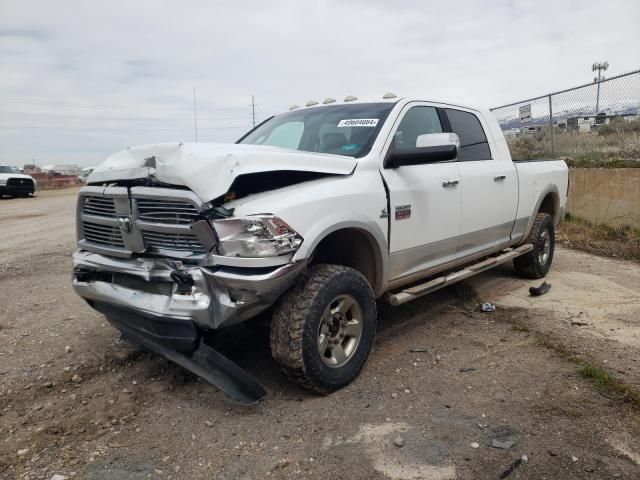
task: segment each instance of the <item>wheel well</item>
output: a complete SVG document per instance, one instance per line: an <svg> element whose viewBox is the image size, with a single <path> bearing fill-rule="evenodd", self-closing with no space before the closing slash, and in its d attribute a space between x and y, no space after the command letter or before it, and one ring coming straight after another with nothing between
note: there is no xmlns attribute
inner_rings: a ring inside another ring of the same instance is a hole
<svg viewBox="0 0 640 480"><path fill-rule="evenodd" d="M553 192L549 192L544 198L538 210L538 213L547 213L551 215L554 220L554 223L557 223L557 216L559 209L559 200L558 196Z"/></svg>
<svg viewBox="0 0 640 480"><path fill-rule="evenodd" d="M360 272L367 280L375 293L381 280L379 276L381 272L379 251L374 247L374 241L368 233L355 229L342 229L331 233L320 242L315 249L311 263L316 264L326 263L350 267Z"/></svg>

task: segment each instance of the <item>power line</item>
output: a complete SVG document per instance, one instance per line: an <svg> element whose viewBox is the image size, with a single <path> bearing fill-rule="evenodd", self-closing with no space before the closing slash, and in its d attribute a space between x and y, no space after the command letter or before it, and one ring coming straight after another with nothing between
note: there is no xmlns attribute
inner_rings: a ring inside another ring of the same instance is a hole
<svg viewBox="0 0 640 480"><path fill-rule="evenodd" d="M0 129L9 130L22 130L27 129L50 130L90 131L100 132L103 131L111 131L118 132L127 131L131 133L153 131L176 131L181 130L186 131L193 130L193 127L180 127L172 128L168 127L148 128L139 128L133 129L126 127L119 128L117 127L106 127L94 128L67 126L57 126L51 125L47 126L29 125L16 126L14 125L0 125ZM239 129L250 129L251 125L237 125L233 126L213 127L199 127L199 130L216 130Z"/></svg>
<svg viewBox="0 0 640 480"><path fill-rule="evenodd" d="M0 114L35 116L61 118L68 118L85 120L89 119L102 120L111 120L126 121L130 120L137 121L169 121L192 120L192 117L173 117L173 116L164 118L154 117L130 116L114 116L116 117L97 115L77 115L54 112L26 112L16 111L0 110ZM249 115L234 117L199 117L200 120L229 121L227 120L249 120Z"/></svg>
<svg viewBox="0 0 640 480"><path fill-rule="evenodd" d="M185 109L183 104L166 105L144 104L116 105L84 104L58 101L40 100L8 99L0 99L0 103L5 103L25 105L51 106L67 108L109 109L124 109L128 110L137 109ZM245 107L216 107L214 108L201 108L201 110L208 111L234 111L245 110Z"/></svg>

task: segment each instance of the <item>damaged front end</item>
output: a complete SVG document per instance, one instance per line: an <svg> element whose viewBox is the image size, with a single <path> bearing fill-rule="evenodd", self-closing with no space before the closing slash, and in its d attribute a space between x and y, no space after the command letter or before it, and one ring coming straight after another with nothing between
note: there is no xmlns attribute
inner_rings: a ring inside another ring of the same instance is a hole
<svg viewBox="0 0 640 480"><path fill-rule="evenodd" d="M89 186L82 189L78 200L77 219L79 248L73 258L73 289L94 308L104 314L112 325L133 341L159 353L207 380L241 403L248 404L256 402L265 395L264 389L246 373L203 342L204 333L247 320L272 305L306 267L306 261L292 262L292 254L258 258L228 257L220 254L221 240L211 223L229 218L229 212L202 201L188 189L147 187ZM239 242L231 235L226 248L231 249Z"/></svg>

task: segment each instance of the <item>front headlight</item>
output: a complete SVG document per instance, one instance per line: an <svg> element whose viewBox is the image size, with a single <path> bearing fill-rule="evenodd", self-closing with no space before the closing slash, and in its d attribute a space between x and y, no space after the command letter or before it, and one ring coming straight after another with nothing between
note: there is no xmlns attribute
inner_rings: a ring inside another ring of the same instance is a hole
<svg viewBox="0 0 640 480"><path fill-rule="evenodd" d="M241 217L216 220L211 220L212 225L216 231L219 239L219 255L234 257L257 258L271 257L288 254L296 251L302 243L302 237L277 216L259 216Z"/></svg>
<svg viewBox="0 0 640 480"><path fill-rule="evenodd" d="M0 186L5 186L7 183L7 179L0 179Z"/></svg>

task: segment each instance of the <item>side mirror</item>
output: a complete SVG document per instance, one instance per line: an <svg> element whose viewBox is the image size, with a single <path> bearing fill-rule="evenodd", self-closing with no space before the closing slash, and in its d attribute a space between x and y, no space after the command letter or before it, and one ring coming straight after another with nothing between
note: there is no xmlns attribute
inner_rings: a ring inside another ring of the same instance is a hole
<svg viewBox="0 0 640 480"><path fill-rule="evenodd" d="M384 164L384 168L396 168L402 166L416 165L449 161L456 159L460 143L458 136L454 133L435 133L433 134L425 134L417 136L415 148L398 150L390 149L385 159Z"/></svg>

